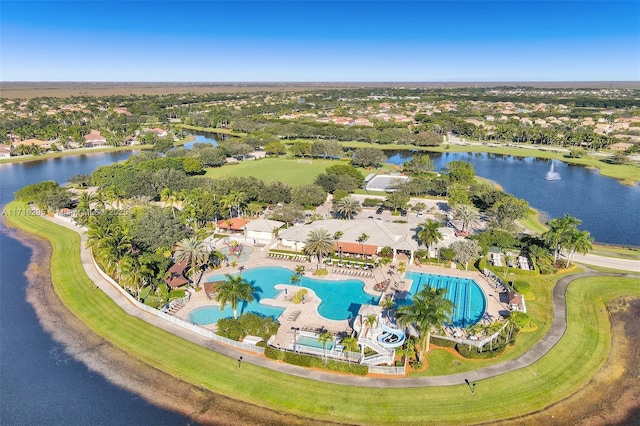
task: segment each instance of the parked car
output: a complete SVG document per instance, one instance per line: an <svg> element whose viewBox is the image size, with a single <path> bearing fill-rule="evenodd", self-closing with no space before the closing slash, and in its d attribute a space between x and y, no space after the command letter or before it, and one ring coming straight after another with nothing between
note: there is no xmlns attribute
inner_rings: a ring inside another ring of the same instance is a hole
<svg viewBox="0 0 640 426"><path fill-rule="evenodd" d="M407 210L402 210L401 212L401 216L406 217L408 213Z"/></svg>
<svg viewBox="0 0 640 426"><path fill-rule="evenodd" d="M378 213L378 215L383 213L385 209L384 207L379 207L376 212L377 215Z"/></svg>
<svg viewBox="0 0 640 426"><path fill-rule="evenodd" d="M418 218L422 218L423 216L423 212L418 212L417 215Z"/></svg>

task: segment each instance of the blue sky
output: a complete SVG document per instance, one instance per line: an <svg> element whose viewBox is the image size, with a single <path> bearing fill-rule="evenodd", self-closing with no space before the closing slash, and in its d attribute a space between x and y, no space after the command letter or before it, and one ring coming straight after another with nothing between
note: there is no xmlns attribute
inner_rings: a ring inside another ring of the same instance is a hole
<svg viewBox="0 0 640 426"><path fill-rule="evenodd" d="M640 1L576 1L562 2L477 1L347 2L328 1L244 2L101 1L43 2L2 0L0 7L0 81L13 81L398 81L549 81L640 80Z"/></svg>

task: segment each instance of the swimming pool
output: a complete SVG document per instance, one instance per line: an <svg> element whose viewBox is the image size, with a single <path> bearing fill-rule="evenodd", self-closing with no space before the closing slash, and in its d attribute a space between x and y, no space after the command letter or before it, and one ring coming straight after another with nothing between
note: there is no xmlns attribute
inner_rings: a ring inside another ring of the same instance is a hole
<svg viewBox="0 0 640 426"><path fill-rule="evenodd" d="M301 335L303 336L299 336L296 343L299 345L311 347L321 349L332 350L335 346L335 341L330 339L326 341L326 347L323 347L323 343L316 337L311 336L307 336Z"/></svg>
<svg viewBox="0 0 640 426"><path fill-rule="evenodd" d="M477 283L471 279L422 273L414 272L406 272L405 277L413 281L409 294L406 300L396 300L398 306L406 305L411 303L411 297L426 286L434 288L443 288L447 289L446 298L452 301L455 305L454 311L452 317L452 322L448 324L457 327L467 327L476 323L482 318L485 312L487 303L484 293Z"/></svg>
<svg viewBox="0 0 640 426"><path fill-rule="evenodd" d="M379 297L371 295L364 291L364 283L356 279L350 279L334 281L323 280L302 276L299 286L312 289L322 301L318 308L318 312L322 317L332 320L343 320L356 317L361 304L378 304ZM274 299L280 292L274 288L276 284L291 284L290 277L295 274L289 269L278 267L259 267L242 271L240 275L257 289L255 300L238 307L238 313L255 312L260 314L278 317L285 309L260 304L259 300L267 298ZM214 324L219 318L232 317L233 313L228 304L223 312L217 307L209 306L196 309L189 314L189 320L200 325ZM225 275L217 275L208 277L207 281L225 281Z"/></svg>

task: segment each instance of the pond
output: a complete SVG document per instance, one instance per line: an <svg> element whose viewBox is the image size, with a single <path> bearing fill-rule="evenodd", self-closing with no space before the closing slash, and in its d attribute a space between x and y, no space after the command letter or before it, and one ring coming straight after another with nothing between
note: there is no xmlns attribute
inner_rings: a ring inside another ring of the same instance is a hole
<svg viewBox="0 0 640 426"><path fill-rule="evenodd" d="M618 245L640 246L640 186L624 186L615 179L601 175L595 170L558 161L553 162L555 172L559 174L560 180L545 180L551 167L551 160L482 153L428 153L439 171L451 161L458 160L472 162L477 175L491 180L497 183L507 192L528 201L530 205L540 211L545 219L561 216L567 213L582 220L580 228L588 230L597 242ZM390 163L400 165L412 158L415 152L409 151L385 151Z"/></svg>

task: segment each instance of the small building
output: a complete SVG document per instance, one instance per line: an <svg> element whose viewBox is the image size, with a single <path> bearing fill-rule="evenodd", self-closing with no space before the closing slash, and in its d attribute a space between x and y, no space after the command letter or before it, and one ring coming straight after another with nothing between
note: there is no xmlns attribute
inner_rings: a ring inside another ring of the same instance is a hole
<svg viewBox="0 0 640 426"><path fill-rule="evenodd" d="M240 233L244 233L244 227L250 221L240 218L237 217L218 221L217 224L217 228L223 232Z"/></svg>
<svg viewBox="0 0 640 426"><path fill-rule="evenodd" d="M526 313L526 307L524 297L522 294L515 292L508 292L507 294L509 307L513 311L517 311L521 312Z"/></svg>
<svg viewBox="0 0 640 426"><path fill-rule="evenodd" d="M6 158L10 157L11 153L11 147L7 145L0 145L0 158Z"/></svg>
<svg viewBox="0 0 640 426"><path fill-rule="evenodd" d="M183 276L184 272L187 267L187 261L179 262L172 265L165 275L164 280L167 285L171 288L176 288L184 285L188 283L188 279Z"/></svg>
<svg viewBox="0 0 640 426"><path fill-rule="evenodd" d="M274 230L279 229L285 224L279 221L264 219L258 219L248 222L244 227L245 233L245 237L249 240L253 239L256 240L264 240L271 241L274 235Z"/></svg>
<svg viewBox="0 0 640 426"><path fill-rule="evenodd" d="M96 147L101 147L107 144L107 141L106 137L102 136L99 131L95 130L91 130L91 132L84 136L85 143L85 147L89 148Z"/></svg>

